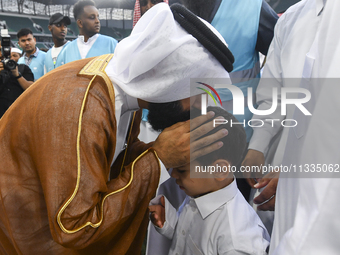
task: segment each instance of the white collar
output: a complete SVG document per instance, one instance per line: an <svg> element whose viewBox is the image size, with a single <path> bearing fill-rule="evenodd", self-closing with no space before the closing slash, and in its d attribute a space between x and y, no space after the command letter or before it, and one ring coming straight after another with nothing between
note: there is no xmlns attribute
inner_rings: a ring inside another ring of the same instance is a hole
<svg viewBox="0 0 340 255"><path fill-rule="evenodd" d="M93 41L97 39L99 35L99 33L96 34L89 38L87 42L84 41L85 38L84 35L78 35L79 42L81 42L83 44L89 44Z"/></svg>
<svg viewBox="0 0 340 255"><path fill-rule="evenodd" d="M66 43L61 46L57 47L56 47L54 44L52 48L57 49L62 48L67 45L70 41L67 40Z"/></svg>
<svg viewBox="0 0 340 255"><path fill-rule="evenodd" d="M236 180L234 177L234 180L227 186L222 189L216 191L194 199L194 200L199 211L203 219L204 219L219 208L220 207L229 201L234 198L238 191L238 189L236 184Z"/></svg>

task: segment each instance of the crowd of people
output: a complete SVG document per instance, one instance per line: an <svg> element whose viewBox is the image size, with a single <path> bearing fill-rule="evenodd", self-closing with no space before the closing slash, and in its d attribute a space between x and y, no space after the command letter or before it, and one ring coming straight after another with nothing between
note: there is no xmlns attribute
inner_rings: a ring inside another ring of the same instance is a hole
<svg viewBox="0 0 340 255"><path fill-rule="evenodd" d="M28 72L32 73L35 81L54 69L64 64L81 59L93 57L105 54L113 53L115 48L118 43L116 39L106 36L100 34L100 25L99 14L94 2L90 0L86 1L80 1L74 5L73 11L79 31L79 37L71 42L66 40L67 30L67 26L71 24L71 19L60 13L53 14L50 19L48 28L51 33L54 46L46 52L36 46L36 39L33 35L33 32L28 28L24 28L17 32L18 44L22 50L15 48L11 49L11 58L19 64L18 68L24 68L19 65L25 65L25 70L18 71L24 78L19 80L19 74L8 72L13 80L3 82L11 91L16 88L15 96L12 91L11 96L7 94L0 94L0 105L1 109L0 118L4 113L15 100L25 90L32 84L24 81L25 78L28 82L33 81L31 78L26 76ZM15 77L19 82L21 86L12 85ZM18 54L22 56L17 60Z"/></svg>
<svg viewBox="0 0 340 255"><path fill-rule="evenodd" d="M80 0L72 7L80 36L72 42L66 40L67 26L71 24L70 18L58 12L51 16L48 27L55 45L46 53L36 47L36 41L31 30L24 28L17 32L18 43L22 50L11 48L11 58L17 64L10 70L3 60L0 65L0 254L141 254L143 243L147 245L143 253L150 255L208 254L291 255L339 255L340 217L336 214L340 208L336 200L339 189L339 152L337 124L338 66L340 37L338 31L340 3L335 0L304 0L292 6L279 18L265 0L136 0L132 34L121 41L100 34L99 14L93 0ZM232 115L236 102L234 91L221 87L215 90L213 84L209 88L217 95L220 106L208 100L207 114L202 114L203 97L201 88L191 86L191 79L209 79L234 85L245 101L243 114ZM258 169L254 175L241 169ZM266 58L265 64L260 62L260 53ZM262 169L273 169L268 174Z"/></svg>

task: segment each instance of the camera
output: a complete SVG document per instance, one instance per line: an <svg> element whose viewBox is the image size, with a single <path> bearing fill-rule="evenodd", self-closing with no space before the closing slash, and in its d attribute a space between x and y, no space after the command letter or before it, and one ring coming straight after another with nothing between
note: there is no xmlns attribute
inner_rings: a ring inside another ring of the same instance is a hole
<svg viewBox="0 0 340 255"><path fill-rule="evenodd" d="M3 64L5 69L9 71L13 70L16 68L17 64L15 61L10 59L11 55L11 39L7 29L1 29L1 50L3 58L3 60L1 61Z"/></svg>

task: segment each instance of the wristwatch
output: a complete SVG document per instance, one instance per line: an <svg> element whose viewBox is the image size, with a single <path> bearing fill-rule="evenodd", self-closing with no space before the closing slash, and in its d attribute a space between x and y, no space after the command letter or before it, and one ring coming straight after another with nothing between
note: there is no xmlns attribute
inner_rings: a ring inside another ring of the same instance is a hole
<svg viewBox="0 0 340 255"><path fill-rule="evenodd" d="M19 75L14 78L18 79L22 77L22 74L19 72L18 71Z"/></svg>

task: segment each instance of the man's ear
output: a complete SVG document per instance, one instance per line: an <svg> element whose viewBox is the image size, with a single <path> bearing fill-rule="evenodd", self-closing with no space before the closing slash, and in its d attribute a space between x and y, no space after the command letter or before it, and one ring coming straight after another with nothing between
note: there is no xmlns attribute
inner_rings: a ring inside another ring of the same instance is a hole
<svg viewBox="0 0 340 255"><path fill-rule="evenodd" d="M223 159L219 159L215 161L214 162L212 165L215 166L215 170L217 170L213 173L214 175L215 180L220 181L222 181L226 179L227 178L232 178L233 176L232 172L231 174L230 171L231 166L230 164L227 160Z"/></svg>
<svg viewBox="0 0 340 255"><path fill-rule="evenodd" d="M51 33L52 26L50 25L48 25L48 28Z"/></svg>
<svg viewBox="0 0 340 255"><path fill-rule="evenodd" d="M82 22L80 19L77 19L77 23L76 21L78 27L81 28L83 27Z"/></svg>

